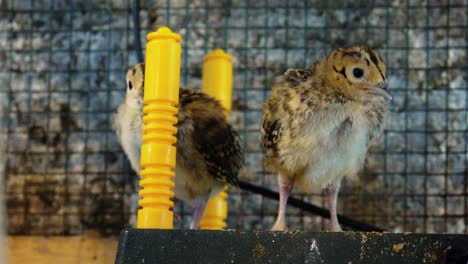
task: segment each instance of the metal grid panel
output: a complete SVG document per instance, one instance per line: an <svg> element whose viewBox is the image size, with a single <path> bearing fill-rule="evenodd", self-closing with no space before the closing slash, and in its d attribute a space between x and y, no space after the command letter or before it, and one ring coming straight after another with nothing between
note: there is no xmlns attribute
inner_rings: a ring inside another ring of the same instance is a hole
<svg viewBox="0 0 468 264"><path fill-rule="evenodd" d="M182 84L200 87L203 55L214 48L221 47L234 55L235 67L232 122L242 136L248 167L257 174L250 182L276 189L276 178L263 171L259 131L263 102L269 97L271 80L289 68L307 66L336 47L363 42L379 51L387 64L390 88L394 97L390 119L383 137L371 150L366 167L356 180L347 180L340 194L339 212L394 231L441 232L468 233L468 159L467 26L467 1L332 1L206 1L174 0L170 1L142 1L140 35L143 42L147 32L163 25L168 25L183 36ZM0 68L0 101L5 113L1 132L8 134L6 177L7 204L10 234L75 234L86 228L98 228L106 232L117 232L128 220L129 198L134 189L134 177L111 129L110 118L124 95L124 72L128 66L137 63L132 30L131 1L4 1L0 21L0 59L5 67ZM274 220L278 203L254 194L231 190L229 228L269 228ZM290 228L322 229L327 221L307 214L289 207ZM176 223L176 227L187 226L190 207L178 203L176 211L184 220ZM306 195L297 193L298 197L324 206L321 194Z"/></svg>

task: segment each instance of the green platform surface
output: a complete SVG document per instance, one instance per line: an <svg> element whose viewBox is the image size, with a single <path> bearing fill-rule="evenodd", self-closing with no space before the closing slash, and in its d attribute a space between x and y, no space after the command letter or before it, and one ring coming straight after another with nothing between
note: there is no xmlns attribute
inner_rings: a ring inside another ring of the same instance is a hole
<svg viewBox="0 0 468 264"><path fill-rule="evenodd" d="M339 233L327 232L293 231L282 232L260 231L236 231L232 230L222 231L161 230L127 229L121 233L116 259L116 263L240 263L459 263L468 264L468 235L432 234L405 234L366 232L343 232Z"/></svg>

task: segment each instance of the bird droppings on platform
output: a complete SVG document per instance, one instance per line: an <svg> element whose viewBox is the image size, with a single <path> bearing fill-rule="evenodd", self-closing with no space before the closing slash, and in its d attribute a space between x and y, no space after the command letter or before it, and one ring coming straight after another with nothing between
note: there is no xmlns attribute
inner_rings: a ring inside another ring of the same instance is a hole
<svg viewBox="0 0 468 264"><path fill-rule="evenodd" d="M365 249L364 247L367 240L367 236L365 234L361 234L361 238L362 238L361 242L360 253L360 261L362 261L364 259Z"/></svg>
<svg viewBox="0 0 468 264"><path fill-rule="evenodd" d="M395 252L399 252L405 247L406 243L401 243L397 244L394 244L393 247L393 251Z"/></svg>
<svg viewBox="0 0 468 264"><path fill-rule="evenodd" d="M310 247L310 251L316 251L319 256L320 254L317 244L317 241L314 239L312 242L312 243Z"/></svg>
<svg viewBox="0 0 468 264"><path fill-rule="evenodd" d="M258 256L260 257L264 255L265 253L265 247L261 244L257 244L257 246L255 248L253 254L254 252L254 256Z"/></svg>
<svg viewBox="0 0 468 264"><path fill-rule="evenodd" d="M314 239L312 239L309 250L305 254L305 259L304 263L324 263L324 260L321 258L319 248L318 249L317 241Z"/></svg>
<svg viewBox="0 0 468 264"><path fill-rule="evenodd" d="M291 239L293 239L302 233L302 231L300 230L293 230L295 231L291 231L287 233L289 234Z"/></svg>

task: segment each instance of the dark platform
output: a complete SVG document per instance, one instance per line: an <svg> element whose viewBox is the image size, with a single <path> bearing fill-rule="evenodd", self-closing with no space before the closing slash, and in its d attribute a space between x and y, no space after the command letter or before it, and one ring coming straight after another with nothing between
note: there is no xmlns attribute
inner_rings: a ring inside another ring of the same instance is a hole
<svg viewBox="0 0 468 264"><path fill-rule="evenodd" d="M155 230L127 229L122 232L119 243L116 263L218 263L358 263L468 263L468 235L439 235L348 232L336 233L295 231L285 232L255 231L202 231L180 230Z"/></svg>

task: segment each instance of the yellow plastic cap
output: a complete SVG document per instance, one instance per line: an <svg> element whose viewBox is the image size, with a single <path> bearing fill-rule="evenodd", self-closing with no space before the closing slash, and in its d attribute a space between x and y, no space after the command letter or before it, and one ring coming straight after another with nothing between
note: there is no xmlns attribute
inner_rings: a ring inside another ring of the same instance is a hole
<svg viewBox="0 0 468 264"><path fill-rule="evenodd" d="M232 103L232 88L233 72L232 55L229 54L220 49L216 49L205 56L203 68L202 91L215 98L220 101L220 102L225 109L227 114L231 109Z"/></svg>
<svg viewBox="0 0 468 264"><path fill-rule="evenodd" d="M182 37L178 34L173 32L167 27L160 27L157 31L147 34L147 41L150 41L161 38L164 39L172 38L173 39L177 42L180 42L181 38Z"/></svg>
<svg viewBox="0 0 468 264"><path fill-rule="evenodd" d="M221 49L215 49L215 50L211 52L206 55L205 56L205 61L207 61L213 59L225 59L229 61L230 62L232 62L232 55L229 55L231 54L225 52Z"/></svg>

